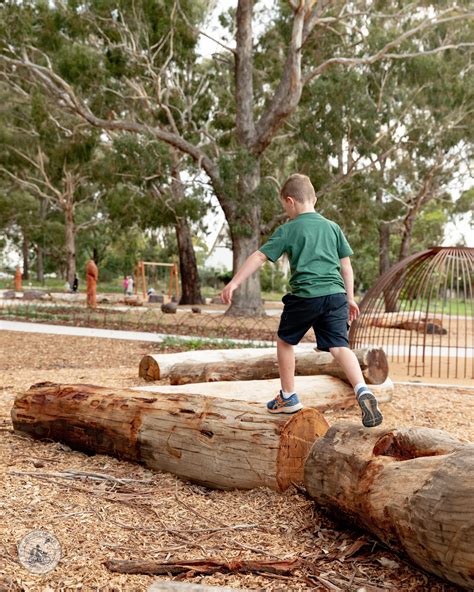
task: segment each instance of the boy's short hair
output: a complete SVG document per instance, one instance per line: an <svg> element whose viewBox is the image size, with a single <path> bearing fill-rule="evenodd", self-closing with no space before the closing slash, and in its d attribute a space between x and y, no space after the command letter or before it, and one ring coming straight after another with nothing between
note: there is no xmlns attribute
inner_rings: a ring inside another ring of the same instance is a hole
<svg viewBox="0 0 474 592"><path fill-rule="evenodd" d="M301 203L310 202L314 202L316 199L316 194L313 186L308 176L300 174L293 174L286 180L281 189L280 194L281 199L284 199L289 196L293 198L297 202Z"/></svg>

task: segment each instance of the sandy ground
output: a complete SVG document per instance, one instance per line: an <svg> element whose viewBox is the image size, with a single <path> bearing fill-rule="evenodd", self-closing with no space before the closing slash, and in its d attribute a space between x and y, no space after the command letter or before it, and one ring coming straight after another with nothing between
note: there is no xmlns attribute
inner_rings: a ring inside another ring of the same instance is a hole
<svg viewBox="0 0 474 592"><path fill-rule="evenodd" d="M389 590L452 592L458 589L412 567L400 557L382 548L372 537L345 524L337 524L318 512L313 502L293 488L282 494L263 489L248 491L214 491L178 480L170 474L154 473L143 467L101 455L87 456L56 442L38 442L12 430L10 412L14 397L36 382L82 382L120 387L144 384L138 377L138 363L142 355L156 351L154 344L80 337L48 336L0 331L0 478L2 482L0 490L0 590L22 590L43 592L61 590L146 590L155 577L110 573L103 564L107 559L147 559L161 561L208 557L268 560L305 558L316 566L313 576L303 570L288 578L257 575L230 575L196 576L190 581L253 590L352 590L362 592ZM409 386L397 387L393 401L383 406L386 426L414 425L445 429L465 441L474 441L474 393L460 384L455 388L445 388ZM62 544L62 558L56 569L43 576L34 576L18 563L17 545L23 536L34 529L45 529L54 533ZM65 470L107 474L111 478L97 481L78 475L73 479L64 479ZM341 419L359 421L356 410L326 413L329 424ZM119 477L132 479L124 485L112 480ZM408 379L398 372L396 378Z"/></svg>

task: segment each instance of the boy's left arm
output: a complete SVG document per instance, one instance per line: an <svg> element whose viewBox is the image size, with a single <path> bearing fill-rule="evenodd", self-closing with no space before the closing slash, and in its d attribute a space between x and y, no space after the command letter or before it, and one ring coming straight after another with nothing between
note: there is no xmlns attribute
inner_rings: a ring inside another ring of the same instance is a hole
<svg viewBox="0 0 474 592"><path fill-rule="evenodd" d="M357 304L354 298L354 284L353 271L349 256L344 258L340 259L341 267L341 273L344 283L346 290L348 300L349 308L349 323L356 319L359 315L359 309Z"/></svg>

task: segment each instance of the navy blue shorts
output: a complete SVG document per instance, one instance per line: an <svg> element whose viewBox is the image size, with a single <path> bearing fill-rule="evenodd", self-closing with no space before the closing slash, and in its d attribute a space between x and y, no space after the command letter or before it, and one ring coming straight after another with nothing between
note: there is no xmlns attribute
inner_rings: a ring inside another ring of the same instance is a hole
<svg viewBox="0 0 474 592"><path fill-rule="evenodd" d="M327 351L332 347L349 347L348 336L348 305L346 293L339 293L331 295L311 298L303 298L287 293L282 300L285 306L280 321L278 335L282 340L292 345L298 344L308 330L312 327L315 333L318 350Z"/></svg>

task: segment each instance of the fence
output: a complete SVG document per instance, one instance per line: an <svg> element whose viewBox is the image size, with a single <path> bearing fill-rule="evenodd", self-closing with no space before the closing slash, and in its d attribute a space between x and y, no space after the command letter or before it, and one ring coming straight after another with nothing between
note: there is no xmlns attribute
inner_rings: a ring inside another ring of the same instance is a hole
<svg viewBox="0 0 474 592"><path fill-rule="evenodd" d="M163 313L159 308L148 307L144 308L132 307L118 310L111 307L99 307L94 310L78 306L68 306L45 303L26 304L14 303L0 303L0 317L4 319L27 321L75 326L92 327L120 330L141 331L174 335L182 335L202 337L253 340L275 342L279 320L279 316L273 317L232 317L221 314L200 314L181 312L174 314Z"/></svg>

